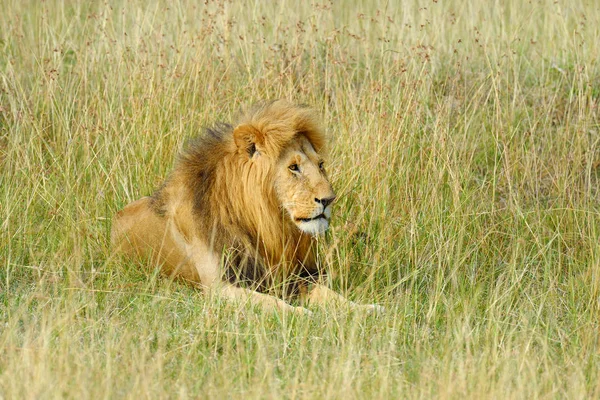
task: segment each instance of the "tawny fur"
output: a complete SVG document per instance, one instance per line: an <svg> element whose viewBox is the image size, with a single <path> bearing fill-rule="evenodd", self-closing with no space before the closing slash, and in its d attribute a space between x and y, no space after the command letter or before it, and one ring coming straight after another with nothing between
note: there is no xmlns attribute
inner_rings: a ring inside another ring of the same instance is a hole
<svg viewBox="0 0 600 400"><path fill-rule="evenodd" d="M254 106L244 113L234 125L222 124L208 130L185 148L167 180L151 197L145 197L128 205L115 215L111 236L112 245L118 251L141 259L160 267L163 273L182 278L210 289L215 288L226 297L245 299L271 307L305 312L305 308L292 306L269 294L277 294L284 298L299 295L314 303L333 301L354 305L318 283L322 272L316 262L315 234L327 228L331 209L329 203L336 197L322 167L326 139L315 115L310 109L283 101L275 101Z"/></svg>

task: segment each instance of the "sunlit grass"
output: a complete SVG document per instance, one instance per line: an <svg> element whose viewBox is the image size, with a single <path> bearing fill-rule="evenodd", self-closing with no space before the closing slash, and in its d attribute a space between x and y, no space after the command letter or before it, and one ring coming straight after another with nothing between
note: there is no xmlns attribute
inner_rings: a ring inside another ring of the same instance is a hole
<svg viewBox="0 0 600 400"><path fill-rule="evenodd" d="M0 21L0 398L226 397L282 398L590 398L599 397L600 233L600 127L598 105L600 94L600 10L594 2L521 1L291 2L109 2L3 1ZM329 168L339 198L321 259L329 268L332 286L356 301L383 303L388 310L381 318L320 309L309 319L220 302L180 283L145 274L136 264L125 264L113 257L107 243L112 215L125 204L151 192L165 178L183 141L215 122L229 119L243 105L267 98L286 98L319 110L332 140Z"/></svg>

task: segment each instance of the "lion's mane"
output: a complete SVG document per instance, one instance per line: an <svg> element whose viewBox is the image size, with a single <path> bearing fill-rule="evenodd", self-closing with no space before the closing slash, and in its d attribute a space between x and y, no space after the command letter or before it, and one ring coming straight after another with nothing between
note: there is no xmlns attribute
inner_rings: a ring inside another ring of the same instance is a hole
<svg viewBox="0 0 600 400"><path fill-rule="evenodd" d="M193 203L193 216L196 230L215 251L224 251L227 277L229 281L263 290L271 287L279 278L293 282L298 279L315 279L320 273L316 263L314 238L301 232L292 222L279 203L274 190L274 168L281 151L300 135L304 135L319 153L323 153L326 140L317 118L310 109L283 101L257 104L239 115L235 124L222 124L206 129L204 133L187 144L178 159L172 174L168 180L176 179L184 183ZM153 196L153 206L156 212L163 213L166 193L160 188ZM234 132L241 129L253 135L259 144L250 143L241 150L239 141L245 132ZM250 160L256 150L260 157L268 157L271 162L258 165Z"/></svg>

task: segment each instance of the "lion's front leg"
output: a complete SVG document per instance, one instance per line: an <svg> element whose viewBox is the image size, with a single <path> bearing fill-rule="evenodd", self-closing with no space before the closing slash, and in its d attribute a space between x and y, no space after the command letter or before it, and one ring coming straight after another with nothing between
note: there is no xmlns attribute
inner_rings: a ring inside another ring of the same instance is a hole
<svg viewBox="0 0 600 400"><path fill-rule="evenodd" d="M359 304L354 302L335 292L322 284L314 284L309 287L307 292L302 296L302 300L310 305L315 305L322 306L331 305L341 307L346 307L355 310L364 310L370 312L380 313L384 311L384 307L374 304Z"/></svg>
<svg viewBox="0 0 600 400"><path fill-rule="evenodd" d="M222 270L221 257L210 249L200 240L196 238L188 247L191 261L194 265L200 280L201 286L212 293L227 299L258 305L267 310L275 311L273 310L292 312L300 314L310 314L310 311L302 307L295 307L276 297L261 293L248 289L235 286L222 280Z"/></svg>
<svg viewBox="0 0 600 400"><path fill-rule="evenodd" d="M299 314L310 315L310 311L303 307L295 307L276 297L258 292L248 289L234 286L227 283L222 283L210 289L216 289L217 293L226 298L233 300L246 302L259 305L267 310L275 310L287 312L291 312Z"/></svg>

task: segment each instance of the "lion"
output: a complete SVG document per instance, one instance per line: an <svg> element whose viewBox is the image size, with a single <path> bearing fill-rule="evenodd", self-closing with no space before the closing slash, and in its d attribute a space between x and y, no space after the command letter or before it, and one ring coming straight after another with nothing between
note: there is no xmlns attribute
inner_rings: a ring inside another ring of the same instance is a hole
<svg viewBox="0 0 600 400"><path fill-rule="evenodd" d="M256 104L251 107L233 124L218 124L188 143L179 156L171 173L153 195L130 203L115 215L112 225L111 243L116 252L155 263L165 275L186 280L206 290L215 291L226 298L248 301L266 308L305 314L310 312L305 306L333 303L380 312L382 307L374 304L359 305L334 292L323 283L325 272L317 262L316 241L329 227L333 202L336 198L325 169L326 138L314 112L306 106L299 106L283 100Z"/></svg>

